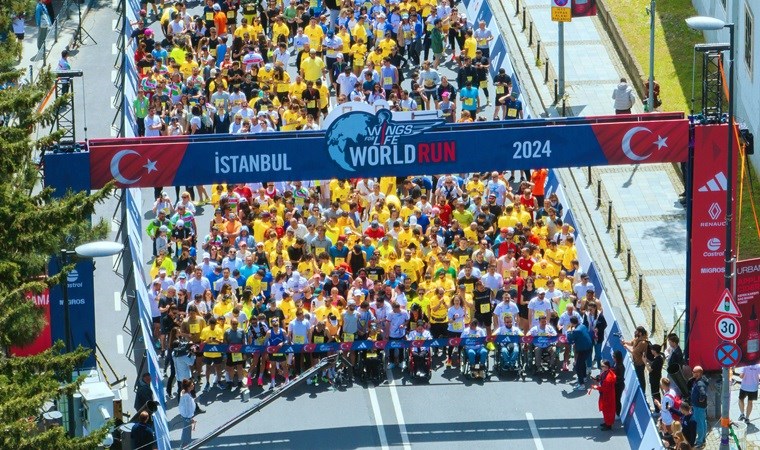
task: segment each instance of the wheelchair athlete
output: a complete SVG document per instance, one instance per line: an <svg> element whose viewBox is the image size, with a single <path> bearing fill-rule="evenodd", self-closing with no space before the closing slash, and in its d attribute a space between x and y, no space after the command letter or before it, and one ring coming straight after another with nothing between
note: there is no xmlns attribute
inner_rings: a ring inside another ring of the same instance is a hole
<svg viewBox="0 0 760 450"><path fill-rule="evenodd" d="M540 340L536 340L528 345L533 357L533 365L536 369L537 374L544 371L544 362L548 363L546 369L550 372L554 374L558 360L556 346L556 342L543 342ZM528 334L533 337L557 337L557 332L552 325L548 324L547 315L541 314L538 319L538 324L531 328Z"/></svg>
<svg viewBox="0 0 760 450"><path fill-rule="evenodd" d="M484 344L469 345L464 346L468 364L466 367L473 376L484 378L487 371L488 355L488 351ZM470 324L461 334L461 339L474 338L482 338L486 337L486 331L479 327L479 323L477 319L473 319Z"/></svg>
<svg viewBox="0 0 760 450"><path fill-rule="evenodd" d="M360 378L365 381L368 380L378 384L384 380L385 376L383 350L373 349L359 352ZM368 341L376 342L384 340L381 330L374 323L369 326L369 330L366 337Z"/></svg>
<svg viewBox="0 0 760 450"><path fill-rule="evenodd" d="M520 369L520 357L521 349L519 341L499 344L498 351L498 370L513 371ZM493 334L495 336L522 336L523 334L519 327L514 324L514 319L512 314L508 313L503 316L503 325L496 329Z"/></svg>
<svg viewBox="0 0 760 450"><path fill-rule="evenodd" d="M409 352L410 356L409 365L409 374L414 377L421 378L428 378L431 374L431 357L430 348L417 347L412 346ZM425 329L425 320L418 320L416 323L416 328L408 333L407 340L411 341L426 340L432 340L431 332Z"/></svg>

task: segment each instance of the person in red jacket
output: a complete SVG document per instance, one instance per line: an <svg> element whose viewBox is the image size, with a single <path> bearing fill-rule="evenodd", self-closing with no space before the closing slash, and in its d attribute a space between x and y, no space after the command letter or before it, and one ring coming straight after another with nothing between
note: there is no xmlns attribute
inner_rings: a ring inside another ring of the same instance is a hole
<svg viewBox="0 0 760 450"><path fill-rule="evenodd" d="M598 404L599 408L603 415L604 421L600 426L603 431L611 430L615 420L616 410L616 401L615 392L616 376L615 372L610 369L610 362L604 359L601 363L601 372L598 378L598 384L593 385L593 389L598 390L600 395Z"/></svg>

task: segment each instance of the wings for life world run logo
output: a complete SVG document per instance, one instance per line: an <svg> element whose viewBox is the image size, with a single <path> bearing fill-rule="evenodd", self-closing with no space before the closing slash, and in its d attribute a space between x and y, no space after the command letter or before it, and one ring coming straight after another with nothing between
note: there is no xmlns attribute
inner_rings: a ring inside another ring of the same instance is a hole
<svg viewBox="0 0 760 450"><path fill-rule="evenodd" d="M443 141L411 142L409 138L420 134L443 123L443 120L434 120L398 122L392 120L392 112L383 108L375 115L365 112L355 111L341 116L330 125L326 132L325 142L330 158L343 169L350 172L357 172L367 167L456 162L456 142L452 140Z"/></svg>

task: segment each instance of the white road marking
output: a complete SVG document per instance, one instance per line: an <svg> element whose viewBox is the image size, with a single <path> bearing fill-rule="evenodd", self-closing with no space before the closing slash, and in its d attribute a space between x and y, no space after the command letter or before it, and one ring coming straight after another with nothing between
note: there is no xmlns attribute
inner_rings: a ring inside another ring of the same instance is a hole
<svg viewBox="0 0 760 450"><path fill-rule="evenodd" d="M112 19L112 30L114 30L114 32L117 28L117 21L116 19Z"/></svg>
<svg viewBox="0 0 760 450"><path fill-rule="evenodd" d="M528 422L531 433L533 437L533 440L537 450L544 450L538 431L537 427L534 420L532 413L526 411L526 418Z"/></svg>
<svg viewBox="0 0 760 450"><path fill-rule="evenodd" d="M111 82L112 84L116 82L115 81L117 77L118 72L116 70L112 70L111 73Z"/></svg>
<svg viewBox="0 0 760 450"><path fill-rule="evenodd" d="M400 432L403 448L406 450L411 448L408 437L404 418L395 384L395 380L392 373L388 368L387 373L387 378L389 381L389 387L396 417Z"/></svg>
<svg viewBox="0 0 760 450"><path fill-rule="evenodd" d="M114 308L116 312L120 312L122 308L122 304L120 292L114 292Z"/></svg>
<svg viewBox="0 0 760 450"><path fill-rule="evenodd" d="M112 51L112 55L117 55L118 53L118 49L116 43L112 43L111 46Z"/></svg>
<svg viewBox="0 0 760 450"><path fill-rule="evenodd" d="M386 434L385 433L384 425L382 419L378 401L376 393L374 386L370 385L368 389L371 404L376 427L377 428L381 444L381 448L384 450L388 450L389 448Z"/></svg>
<svg viewBox="0 0 760 450"><path fill-rule="evenodd" d="M110 96L109 101L110 101L110 105L111 109L115 109L114 103L115 105L115 96Z"/></svg>
<svg viewBox="0 0 760 450"><path fill-rule="evenodd" d="M125 354L124 353L124 338L122 334L117 334L116 337L116 343L117 353L121 355Z"/></svg>

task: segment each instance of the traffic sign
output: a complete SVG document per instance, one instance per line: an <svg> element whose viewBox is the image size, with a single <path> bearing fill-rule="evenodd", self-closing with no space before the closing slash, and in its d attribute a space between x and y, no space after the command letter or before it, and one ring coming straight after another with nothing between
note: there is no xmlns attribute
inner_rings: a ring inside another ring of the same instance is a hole
<svg viewBox="0 0 760 450"><path fill-rule="evenodd" d="M724 289L723 293L721 295L718 303L714 312L724 315L736 317L742 317L740 310L731 293L728 289Z"/></svg>
<svg viewBox="0 0 760 450"><path fill-rule="evenodd" d="M732 316L721 315L716 322L716 332L721 339L727 341L732 341L738 338L741 333L741 327L739 321Z"/></svg>
<svg viewBox="0 0 760 450"><path fill-rule="evenodd" d="M571 4L570 0L551 0L551 20L557 22L570 22L572 19L572 15Z"/></svg>
<svg viewBox="0 0 760 450"><path fill-rule="evenodd" d="M737 344L730 342L722 342L717 348L715 352L716 359L722 367L729 367L737 365L741 359L741 350Z"/></svg>

